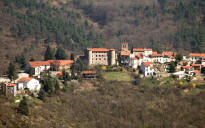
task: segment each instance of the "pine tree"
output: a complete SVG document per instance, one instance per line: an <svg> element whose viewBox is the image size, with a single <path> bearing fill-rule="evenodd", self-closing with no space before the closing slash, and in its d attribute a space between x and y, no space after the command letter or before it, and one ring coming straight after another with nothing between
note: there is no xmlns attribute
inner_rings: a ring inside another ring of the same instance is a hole
<svg viewBox="0 0 205 128"><path fill-rule="evenodd" d="M63 60L67 59L67 56L64 50L60 47L57 49L56 55L55 56L57 60Z"/></svg>
<svg viewBox="0 0 205 128"><path fill-rule="evenodd" d="M38 97L40 100L45 101L45 98L46 94L44 90L42 89L41 89L38 95Z"/></svg>
<svg viewBox="0 0 205 128"><path fill-rule="evenodd" d="M176 70L176 66L174 62L172 61L169 65L169 73L174 73Z"/></svg>
<svg viewBox="0 0 205 128"><path fill-rule="evenodd" d="M54 55L50 47L51 46L48 46L45 52L44 59L46 60L50 60L54 59Z"/></svg>
<svg viewBox="0 0 205 128"><path fill-rule="evenodd" d="M27 98L25 97L24 96L20 103L18 108L18 112L27 116L28 114L29 116L29 109L27 101Z"/></svg>

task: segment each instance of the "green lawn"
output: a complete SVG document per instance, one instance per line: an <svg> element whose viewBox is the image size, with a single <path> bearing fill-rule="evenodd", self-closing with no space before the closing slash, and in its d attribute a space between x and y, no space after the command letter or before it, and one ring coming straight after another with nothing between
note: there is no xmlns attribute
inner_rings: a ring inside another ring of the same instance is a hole
<svg viewBox="0 0 205 128"><path fill-rule="evenodd" d="M108 81L132 81L133 79L133 77L127 72L104 72L103 74L103 78Z"/></svg>

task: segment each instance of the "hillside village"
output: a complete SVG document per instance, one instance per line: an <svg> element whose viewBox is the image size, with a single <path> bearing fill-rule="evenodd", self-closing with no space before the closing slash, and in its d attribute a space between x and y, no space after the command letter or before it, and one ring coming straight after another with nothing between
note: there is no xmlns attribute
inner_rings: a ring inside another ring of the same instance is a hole
<svg viewBox="0 0 205 128"><path fill-rule="evenodd" d="M1 83L3 83L1 87L3 93L9 96L25 95L28 90L37 95L41 88L43 82L40 82L46 73L50 77L55 78L59 80L65 77L69 80L79 81L79 78L87 80L91 80L98 79L98 72L96 66L101 68L102 71L108 72L108 66L113 72L123 72L122 68L125 70L130 71L139 76L139 78L145 78L149 77L154 78L173 77L178 80L182 79L193 80L203 80L203 76L205 71L205 54L199 53L191 53L187 56L183 56L183 57L175 52L169 51L161 51L160 53L151 49L143 48L133 48L130 50L127 42L123 42L120 50L111 49L103 48L87 48L83 56L79 56L70 60L58 60L36 61L29 61L26 66L25 69L18 74L18 79L14 80L10 80L6 78L1 78ZM82 61L80 66L84 65L84 69L78 65L80 59ZM121 70L113 70L117 67L121 67Z"/></svg>

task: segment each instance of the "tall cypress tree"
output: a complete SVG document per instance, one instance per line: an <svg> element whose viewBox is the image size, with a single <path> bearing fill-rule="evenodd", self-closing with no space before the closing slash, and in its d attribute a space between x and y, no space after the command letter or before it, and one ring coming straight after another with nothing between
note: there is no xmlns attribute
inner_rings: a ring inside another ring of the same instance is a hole
<svg viewBox="0 0 205 128"><path fill-rule="evenodd" d="M48 46L45 52L44 59L46 60L50 60L54 59L54 55L50 47L51 46Z"/></svg>

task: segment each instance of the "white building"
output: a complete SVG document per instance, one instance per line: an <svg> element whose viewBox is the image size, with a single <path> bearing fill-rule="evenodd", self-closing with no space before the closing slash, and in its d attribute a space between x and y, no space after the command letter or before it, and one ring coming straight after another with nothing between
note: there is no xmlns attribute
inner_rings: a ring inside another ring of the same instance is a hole
<svg viewBox="0 0 205 128"><path fill-rule="evenodd" d="M188 60L194 63L198 60L199 60L205 57L205 53L190 53L188 58L190 59Z"/></svg>
<svg viewBox="0 0 205 128"><path fill-rule="evenodd" d="M132 57L131 59L130 57L130 61L129 66L135 69L137 69L139 65L139 61L136 57Z"/></svg>
<svg viewBox="0 0 205 128"><path fill-rule="evenodd" d="M147 56L152 55L152 49L137 49L135 48L131 51L133 51L133 54L137 55L142 54L140 55Z"/></svg>
<svg viewBox="0 0 205 128"><path fill-rule="evenodd" d="M153 76L154 74L154 67L152 62L143 62L141 66L140 67L141 73L146 77Z"/></svg>
<svg viewBox="0 0 205 128"><path fill-rule="evenodd" d="M50 62L48 61L31 61L27 64L26 69L27 70L25 71L30 72L35 76L40 76L40 73L46 70L49 70L50 68Z"/></svg>
<svg viewBox="0 0 205 128"><path fill-rule="evenodd" d="M152 60L150 61L156 63L157 62L162 64L165 63L173 61L175 61L175 57L176 53L172 52L163 52L160 54L156 52L153 52L151 56L150 56Z"/></svg>
<svg viewBox="0 0 205 128"><path fill-rule="evenodd" d="M41 86L38 80L35 79L30 77L23 77L17 81L18 85L17 88L18 90L22 90L26 88L27 88L32 91L39 91L41 87Z"/></svg>

